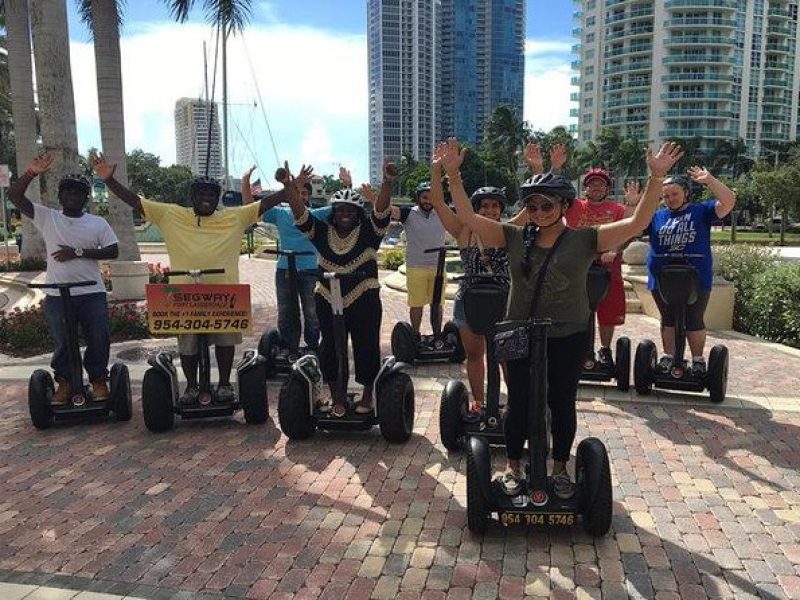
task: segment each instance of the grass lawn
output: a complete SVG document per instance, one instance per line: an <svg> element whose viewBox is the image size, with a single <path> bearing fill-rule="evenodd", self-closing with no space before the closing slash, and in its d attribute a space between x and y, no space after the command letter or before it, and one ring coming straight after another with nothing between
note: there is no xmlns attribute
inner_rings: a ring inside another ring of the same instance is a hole
<svg viewBox="0 0 800 600"><path fill-rule="evenodd" d="M742 231L737 229L736 236L736 243L746 243L762 245L778 245L780 238L779 232L774 232L771 239L767 232L758 232ZM716 230L711 232L712 242L719 243L723 243L730 242L731 233L729 228L723 231ZM787 246L800 246L800 234L794 233L787 233L785 237Z"/></svg>

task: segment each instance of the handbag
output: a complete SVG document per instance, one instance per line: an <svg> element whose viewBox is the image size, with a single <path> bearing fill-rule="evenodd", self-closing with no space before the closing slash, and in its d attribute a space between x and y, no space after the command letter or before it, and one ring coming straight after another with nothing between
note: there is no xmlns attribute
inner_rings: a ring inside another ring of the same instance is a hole
<svg viewBox="0 0 800 600"><path fill-rule="evenodd" d="M556 240L545 257L539 270L533 292L528 321L505 321L498 323L494 337L495 355L498 361L510 361L528 358L530 350L530 322L534 317L548 266L557 248L564 237L567 230L565 229Z"/></svg>
<svg viewBox="0 0 800 600"><path fill-rule="evenodd" d="M487 273L469 275L465 276L465 284L462 296L466 321L472 331L478 335L487 335L491 334L497 323L503 319L506 310L508 291L508 277L494 274L490 265L486 264ZM476 237L479 250L483 253L483 248L480 237Z"/></svg>

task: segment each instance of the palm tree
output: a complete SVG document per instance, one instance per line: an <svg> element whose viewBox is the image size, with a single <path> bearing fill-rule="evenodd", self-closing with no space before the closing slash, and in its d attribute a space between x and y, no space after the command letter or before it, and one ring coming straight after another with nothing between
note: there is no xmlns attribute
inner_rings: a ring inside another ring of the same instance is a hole
<svg viewBox="0 0 800 600"><path fill-rule="evenodd" d="M103 153L110 162L117 165L115 176L123 185L128 185L126 158L121 66L119 36L120 13L119 8L123 0L82 0L78 7L83 21L88 25L93 34L101 137ZM119 240L119 260L134 261L141 259L134 232L132 210L114 195L109 192L108 203L108 221Z"/></svg>
<svg viewBox="0 0 800 600"><path fill-rule="evenodd" d="M16 161L19 168L24 168L37 153L37 142L39 135L33 89L33 71L31 57L31 28L29 4L26 0L3 3L7 38L9 81L11 94L11 107L14 129ZM46 254L42 238L29 220L25 218L23 226L23 243L22 254L24 258L42 257ZM39 199L39 181L37 178L28 189L28 196L35 200Z"/></svg>
<svg viewBox="0 0 800 600"><path fill-rule="evenodd" d="M734 181L741 175L746 173L752 168L754 161L747 156L747 146L743 139L738 138L735 140L723 140L719 142L714 150L711 161L714 168L718 169L729 168Z"/></svg>
<svg viewBox="0 0 800 600"><path fill-rule="evenodd" d="M482 145L484 150L493 158L513 173L517 172L522 149L531 137L529 125L517 117L512 109L506 105L500 105L492 113L487 120L485 126L485 137Z"/></svg>

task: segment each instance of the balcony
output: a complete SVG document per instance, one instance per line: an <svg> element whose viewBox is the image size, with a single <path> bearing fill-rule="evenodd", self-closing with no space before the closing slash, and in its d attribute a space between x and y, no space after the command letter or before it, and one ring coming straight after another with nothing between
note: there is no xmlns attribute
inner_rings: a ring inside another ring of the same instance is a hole
<svg viewBox="0 0 800 600"><path fill-rule="evenodd" d="M663 118L674 119L729 119L733 117L733 113L729 110L707 109L669 109L660 111L659 115Z"/></svg>
<svg viewBox="0 0 800 600"><path fill-rule="evenodd" d="M763 83L763 85L766 87L793 88L793 82L785 79L770 77L765 77Z"/></svg>
<svg viewBox="0 0 800 600"><path fill-rule="evenodd" d="M782 106L780 107L786 106L791 104L791 98L788 96L767 96L765 95L762 101L762 104L767 105Z"/></svg>
<svg viewBox="0 0 800 600"><path fill-rule="evenodd" d="M782 111L770 110L771 111L765 110L762 113L762 121L779 122L786 122L790 120L789 110Z"/></svg>
<svg viewBox="0 0 800 600"><path fill-rule="evenodd" d="M734 100L734 94L726 92L705 91L693 92L667 92L661 94L661 100L695 100L699 101L710 100Z"/></svg>
<svg viewBox="0 0 800 600"><path fill-rule="evenodd" d="M571 46L571 52L574 54L578 54L580 53L581 45L582 44L578 43Z"/></svg>
<svg viewBox="0 0 800 600"><path fill-rule="evenodd" d="M579 71L581 67L581 61L579 60L575 60L570 63L570 65L573 71L574 70Z"/></svg>
<svg viewBox="0 0 800 600"><path fill-rule="evenodd" d="M661 77L661 83L689 82L731 82L731 78L728 74L714 73L672 73Z"/></svg>
<svg viewBox="0 0 800 600"><path fill-rule="evenodd" d="M574 92L570 93L570 101L573 102L578 102L580 98L580 93L578 92Z"/></svg>
<svg viewBox="0 0 800 600"><path fill-rule="evenodd" d="M610 33L606 35L606 40L609 41L626 38L627 37L644 36L642 35L649 36L653 34L652 27L642 27L640 28L634 28Z"/></svg>
<svg viewBox="0 0 800 600"><path fill-rule="evenodd" d="M580 77L576 76L572 76L570 80L570 85L573 86L580 86Z"/></svg>
<svg viewBox="0 0 800 600"><path fill-rule="evenodd" d="M768 18L772 19L781 20L787 20L792 18L792 17L789 11L771 7L767 13Z"/></svg>
<svg viewBox="0 0 800 600"><path fill-rule="evenodd" d="M639 96L634 96L622 98L618 98L611 100L607 100L604 104L605 107L610 109L641 105L650 105L650 95L641 95Z"/></svg>
<svg viewBox="0 0 800 600"><path fill-rule="evenodd" d="M581 36L583 32L583 28L581 27L576 27L572 29L571 33L573 37L579 37Z"/></svg>
<svg viewBox="0 0 800 600"><path fill-rule="evenodd" d="M665 0L665 9L700 8L708 8L729 9L734 10L738 8L738 2L735 0Z"/></svg>
<svg viewBox="0 0 800 600"><path fill-rule="evenodd" d="M662 60L664 64L697 64L701 63L714 64L721 64L725 63L730 64L732 57L717 55L697 55L688 54L684 55L675 55L666 57Z"/></svg>
<svg viewBox="0 0 800 600"><path fill-rule="evenodd" d="M652 68L652 64L649 60L644 62L624 64L625 65L608 65L604 70L604 75L609 75L626 72L645 71L650 71Z"/></svg>
<svg viewBox="0 0 800 600"><path fill-rule="evenodd" d="M664 28L677 27L691 27L696 26L701 27L724 28L736 28L736 21L731 19L725 19L710 17L682 17L664 20Z"/></svg>
<svg viewBox="0 0 800 600"><path fill-rule="evenodd" d="M766 46L766 51L769 52L783 53L790 54L792 50L789 44L769 43Z"/></svg>
<svg viewBox="0 0 800 600"><path fill-rule="evenodd" d="M672 36L664 40L664 46L671 46L701 45L706 46L711 45L716 47L721 46L735 46L735 40L729 37L717 36Z"/></svg>
<svg viewBox="0 0 800 600"><path fill-rule="evenodd" d="M578 117L579 115L579 109L577 108L571 108L569 114L570 117Z"/></svg>
<svg viewBox="0 0 800 600"><path fill-rule="evenodd" d="M644 80L640 81L636 81L625 83L621 83L607 84L603 86L603 91L608 92L626 90L630 90L644 88L649 88L650 84L649 80Z"/></svg>
<svg viewBox="0 0 800 600"><path fill-rule="evenodd" d="M686 138L701 137L724 138L728 138L732 137L730 129L719 129L697 128L688 129L672 128L667 128L667 129L659 131L659 138Z"/></svg>
<svg viewBox="0 0 800 600"><path fill-rule="evenodd" d="M649 121L649 114L642 114L640 115L628 115L622 116L606 117L602 119L602 123L605 125L625 123L640 123Z"/></svg>
<svg viewBox="0 0 800 600"><path fill-rule="evenodd" d="M774 62L770 61L765 64L765 70L791 71L792 67L788 61L778 61Z"/></svg>

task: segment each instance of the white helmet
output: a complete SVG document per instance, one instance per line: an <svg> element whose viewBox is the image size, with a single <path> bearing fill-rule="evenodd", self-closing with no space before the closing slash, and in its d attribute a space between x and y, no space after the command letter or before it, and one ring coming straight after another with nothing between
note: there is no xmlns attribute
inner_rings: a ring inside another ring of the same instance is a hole
<svg viewBox="0 0 800 600"><path fill-rule="evenodd" d="M330 199L330 205L341 204L347 204L363 208L363 197L355 190L348 188L343 188L333 193Z"/></svg>

